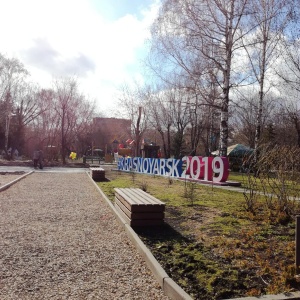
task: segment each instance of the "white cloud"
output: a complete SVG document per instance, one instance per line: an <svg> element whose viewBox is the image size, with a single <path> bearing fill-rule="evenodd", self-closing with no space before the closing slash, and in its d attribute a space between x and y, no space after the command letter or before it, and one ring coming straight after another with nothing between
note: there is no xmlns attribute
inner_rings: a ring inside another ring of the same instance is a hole
<svg viewBox="0 0 300 300"><path fill-rule="evenodd" d="M0 50L2 54L19 58L31 74L31 80L39 83L43 86L50 86L53 77L58 76L74 75L78 77L80 85L88 95L96 99L100 108L106 107L114 101L115 90L122 82L141 77L138 67L139 63L137 57L143 52L145 40L150 37L149 28L151 23L157 12L159 0L153 0L153 4L139 13L141 17L137 18L136 14L126 14L117 20L111 21L98 8L97 12L90 1L84 0L5 0L0 0L1 13L0 18L0 27L1 45Z"/></svg>

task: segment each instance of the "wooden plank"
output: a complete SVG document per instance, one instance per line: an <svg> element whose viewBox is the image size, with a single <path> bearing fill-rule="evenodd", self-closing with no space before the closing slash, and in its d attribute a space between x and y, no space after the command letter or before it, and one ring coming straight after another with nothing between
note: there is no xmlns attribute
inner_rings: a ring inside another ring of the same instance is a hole
<svg viewBox="0 0 300 300"><path fill-rule="evenodd" d="M117 200L121 202L130 212L131 210L131 204L129 203L122 197L118 194L116 192L115 197L115 202L117 202Z"/></svg>
<svg viewBox="0 0 300 300"><path fill-rule="evenodd" d="M129 203L130 202L126 200L128 199L127 197L125 198L116 193L115 195L115 199L118 199L129 211L134 212L164 212L165 208L165 206L164 206L158 205L160 206L154 205L145 205L141 204Z"/></svg>
<svg viewBox="0 0 300 300"><path fill-rule="evenodd" d="M119 206L126 215L132 220L136 220L140 219L143 220L160 219L164 219L164 212L132 212L125 207L117 198L115 204Z"/></svg>
<svg viewBox="0 0 300 300"><path fill-rule="evenodd" d="M115 191L119 197L117 198L122 199L123 199L129 203L130 205L137 204L137 200L133 199L130 198L124 189L115 188Z"/></svg>
<svg viewBox="0 0 300 300"><path fill-rule="evenodd" d="M130 219L122 210L119 206L115 204L115 208L117 211L126 222L126 223L130 224L131 220Z"/></svg>
<svg viewBox="0 0 300 300"><path fill-rule="evenodd" d="M165 206L165 203L159 200L153 196L147 193L140 189L136 188L135 190L134 188L135 193L140 196L143 197L148 198L146 199L151 200L152 203L159 204ZM131 190L133 190L132 188Z"/></svg>
<svg viewBox="0 0 300 300"><path fill-rule="evenodd" d="M128 217L122 210L118 205L115 205L116 210L117 210L122 217L126 222L128 224L132 227L149 226L159 226L164 224L164 221L162 220L132 220L128 218Z"/></svg>
<svg viewBox="0 0 300 300"><path fill-rule="evenodd" d="M121 188L115 188L115 195L127 208L128 209L133 212L151 211L156 212L163 212L165 209L165 205L166 204L161 201L139 189Z"/></svg>
<svg viewBox="0 0 300 300"><path fill-rule="evenodd" d="M122 210L126 215L130 220L131 218L131 211L127 209L128 208L119 201L119 200L115 198L115 206L118 206L121 210L122 208Z"/></svg>
<svg viewBox="0 0 300 300"><path fill-rule="evenodd" d="M139 205L141 204L146 205L150 203L147 201L145 201L140 197L135 194L133 189L127 188L119 188L115 189L117 193L125 199L132 205Z"/></svg>
<svg viewBox="0 0 300 300"><path fill-rule="evenodd" d="M142 205L154 205L156 204L155 201L151 201L151 199L144 195L139 195L136 191L136 189L129 188L125 190L122 191L127 195L137 203L135 204Z"/></svg>
<svg viewBox="0 0 300 300"><path fill-rule="evenodd" d="M89 169L93 171L105 171L104 168L98 167L90 167Z"/></svg>
<svg viewBox="0 0 300 300"><path fill-rule="evenodd" d="M149 226L160 226L164 224L164 221L162 220L131 220L130 222L130 226L132 227Z"/></svg>
<svg viewBox="0 0 300 300"><path fill-rule="evenodd" d="M145 192L140 189L136 188L127 188L121 190L135 199L138 199L138 203L146 205L164 205L164 203L152 196Z"/></svg>

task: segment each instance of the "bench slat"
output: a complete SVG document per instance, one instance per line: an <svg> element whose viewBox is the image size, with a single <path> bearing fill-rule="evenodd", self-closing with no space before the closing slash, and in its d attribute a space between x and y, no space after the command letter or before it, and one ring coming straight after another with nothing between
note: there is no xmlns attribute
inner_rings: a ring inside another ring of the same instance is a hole
<svg viewBox="0 0 300 300"><path fill-rule="evenodd" d="M128 188L129 189L115 189L115 190L117 193L118 194L129 203L132 205L141 205L139 204L147 205L149 202L146 201L146 202L136 196L132 190Z"/></svg>
<svg viewBox="0 0 300 300"><path fill-rule="evenodd" d="M146 205L130 203L127 200L127 198L124 199L123 197L118 194L115 194L115 199L118 199L126 208L132 212L162 212L165 210L165 206L159 205Z"/></svg>
<svg viewBox="0 0 300 300"><path fill-rule="evenodd" d="M166 204L161 201L157 199L149 194L137 188L115 188L115 191L128 201L130 203L139 205L140 204L146 205L150 204L151 205L155 204L156 205L160 205L164 206Z"/></svg>
<svg viewBox="0 0 300 300"><path fill-rule="evenodd" d="M129 225L133 227L136 226L154 226L161 225L164 223L162 219L161 220L157 219L149 220L150 219L144 220L140 220L142 219L136 220L132 220L122 211L120 207L116 206L115 206L117 211L118 211L123 218Z"/></svg>
<svg viewBox="0 0 300 300"><path fill-rule="evenodd" d="M164 221L164 217L165 203L159 200L138 188L115 188L115 207L122 216L126 222L132 226L162 225Z"/></svg>
<svg viewBox="0 0 300 300"><path fill-rule="evenodd" d="M159 200L153 196L145 192L140 189L136 188L135 191L136 194L143 197L147 197L147 199L152 200L150 201L157 203L155 204L165 205L165 203Z"/></svg>
<svg viewBox="0 0 300 300"><path fill-rule="evenodd" d="M163 212L165 209L165 204L157 199L156 200L158 201L154 201L152 195L148 200L148 194L142 191L140 191L144 193L137 192L138 189L125 189L115 188L116 194L115 192L115 197L127 207L130 211L135 212L143 212L147 211L158 212Z"/></svg>
<svg viewBox="0 0 300 300"><path fill-rule="evenodd" d="M164 212L147 212L149 211L141 212L132 212L121 202L117 199L116 199L115 203L115 207L117 205L127 216L133 220L136 219L140 219L144 220L149 219L163 219L164 217Z"/></svg>

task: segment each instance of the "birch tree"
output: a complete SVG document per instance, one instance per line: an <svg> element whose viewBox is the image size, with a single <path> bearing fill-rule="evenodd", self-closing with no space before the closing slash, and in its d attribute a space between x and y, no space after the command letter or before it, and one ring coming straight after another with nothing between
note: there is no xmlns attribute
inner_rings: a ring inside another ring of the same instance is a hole
<svg viewBox="0 0 300 300"><path fill-rule="evenodd" d="M259 149L262 131L262 122L263 115L264 99L268 91L270 91L272 87L272 75L270 72L271 65L275 63L280 54L279 47L281 39L285 29L289 23L291 18L292 6L293 1L285 0L253 0L251 5L253 12L249 21L252 26L250 26L256 30L244 37L244 41L246 44L245 48L252 70L254 78L258 84L258 99L256 107L256 112L255 141L254 146L255 150L254 155L254 162L257 162L259 158Z"/></svg>
<svg viewBox="0 0 300 300"><path fill-rule="evenodd" d="M203 76L201 60L206 61L205 67L211 70L211 74L215 74L213 82L218 84L221 96L219 100L220 112L220 155L227 156L228 136L228 109L230 101L230 91L234 83L237 84L241 79L241 69L235 68L233 74L233 62L234 52L241 47L242 27L242 22L244 17L247 13L248 0L228 0L224 1L216 0L205 0L201 1L191 0L166 0L163 3L159 16L156 21L152 33L154 37L156 50L170 58L169 60L172 64L176 64L176 70L181 69L185 71L185 74L191 76L196 80L198 75L198 86L204 84L199 78Z"/></svg>
<svg viewBox="0 0 300 300"><path fill-rule="evenodd" d="M28 71L27 71L22 63L17 59L13 58L9 58L1 54L0 55L0 124L4 133L4 142L0 143L3 144L7 155L7 151L9 134L9 129L11 117L13 115L15 106L15 99L18 92L18 87L25 79L28 75Z"/></svg>
<svg viewBox="0 0 300 300"><path fill-rule="evenodd" d="M300 104L299 100L300 88L300 43L299 39L300 19L300 8L297 2L291 1L290 20L288 28L283 36L281 46L280 44L281 55L275 67L276 74L280 77L279 87L283 93L282 94L283 102L286 114L289 118L291 125L292 123L297 134L297 143L300 148Z"/></svg>

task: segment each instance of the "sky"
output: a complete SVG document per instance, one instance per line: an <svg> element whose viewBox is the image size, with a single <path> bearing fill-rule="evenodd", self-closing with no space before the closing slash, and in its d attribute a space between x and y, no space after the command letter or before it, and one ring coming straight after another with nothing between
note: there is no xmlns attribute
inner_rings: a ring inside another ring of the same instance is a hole
<svg viewBox="0 0 300 300"><path fill-rule="evenodd" d="M120 86L136 81L140 82L144 81L142 62L147 54L148 41L150 37L150 27L157 14L159 6L159 0L0 0L0 53L7 57L19 59L30 73L30 80L45 88L51 87L51 83L55 78L71 76L77 78L80 91L96 103L97 111L110 115L116 105Z"/></svg>

